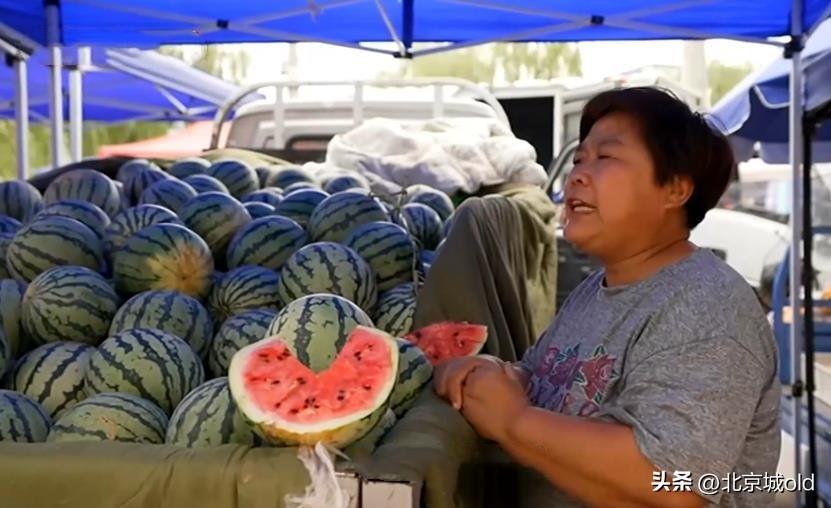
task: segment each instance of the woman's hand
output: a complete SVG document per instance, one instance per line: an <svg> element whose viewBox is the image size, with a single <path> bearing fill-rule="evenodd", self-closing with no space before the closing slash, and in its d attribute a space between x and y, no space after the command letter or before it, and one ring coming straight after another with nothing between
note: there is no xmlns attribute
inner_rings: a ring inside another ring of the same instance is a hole
<svg viewBox="0 0 831 508"><path fill-rule="evenodd" d="M475 368L468 376L463 389L465 403L462 412L465 417L482 437L501 443L505 438L511 425L516 421L522 411L530 405L523 382L517 371L511 364L504 363L497 365L486 365Z"/></svg>
<svg viewBox="0 0 831 508"><path fill-rule="evenodd" d="M436 367L434 374L434 391L441 397L449 401L456 410L461 410L463 405L463 387L466 379L471 372L478 367L482 366L491 365L500 366L503 362L498 358L488 355L477 355L479 356L461 357L443 362Z"/></svg>

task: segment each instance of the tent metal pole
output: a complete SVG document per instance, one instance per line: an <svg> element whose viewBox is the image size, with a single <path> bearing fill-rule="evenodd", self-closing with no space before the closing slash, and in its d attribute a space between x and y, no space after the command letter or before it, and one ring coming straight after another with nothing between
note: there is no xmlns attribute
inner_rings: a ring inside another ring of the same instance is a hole
<svg viewBox="0 0 831 508"><path fill-rule="evenodd" d="M804 335L805 357L805 393L807 400L808 447L809 459L806 475L816 475L817 471L815 424L814 417L814 343L813 270L812 262L813 240L811 180L812 174L812 156L811 143L814 133L814 124L803 116L803 153L804 159L803 182L803 246L804 256L803 285L805 292L805 312ZM807 507L817 507L816 489L805 492Z"/></svg>
<svg viewBox="0 0 831 508"><path fill-rule="evenodd" d="M87 63L86 58L89 53L89 48L78 48L77 64L69 73L70 126L70 150L72 161L77 162L83 158L83 70Z"/></svg>
<svg viewBox="0 0 831 508"><path fill-rule="evenodd" d="M801 269L802 256L800 251L802 237L801 190L800 167L802 163L802 128L803 92L801 55L802 25L802 0L793 0L791 15L791 39L798 42L790 55L792 65L790 74L789 139L790 160L792 168L792 197L790 218L791 230L790 283L790 304L792 311L792 319L790 339L792 378L793 432L795 447L795 472L798 476L802 471L801 435L802 365L803 338L802 333L802 288ZM797 507L802 505L802 493L796 493Z"/></svg>
<svg viewBox="0 0 831 508"><path fill-rule="evenodd" d="M52 157L53 167L58 167L63 164L63 120L62 73L62 59L60 35L60 8L58 3L53 0L45 2L45 10L47 25L47 40L51 55L50 82L50 108Z"/></svg>
<svg viewBox="0 0 831 508"><path fill-rule="evenodd" d="M29 166L29 140L28 135L29 127L28 123L29 119L28 112L29 107L28 100L28 67L26 59L17 57L15 60L16 76L16 89L15 106L16 128L18 179L25 180L28 178Z"/></svg>

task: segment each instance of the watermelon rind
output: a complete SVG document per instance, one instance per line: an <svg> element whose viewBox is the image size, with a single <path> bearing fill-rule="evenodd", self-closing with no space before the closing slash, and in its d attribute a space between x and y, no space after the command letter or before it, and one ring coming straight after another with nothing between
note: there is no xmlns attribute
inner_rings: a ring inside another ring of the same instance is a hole
<svg viewBox="0 0 831 508"><path fill-rule="evenodd" d="M392 337L381 331L365 327L358 327L362 333L371 333L376 337L382 339L387 345L391 366L390 374L378 391L376 397L368 407L339 418L334 418L315 423L300 423L285 421L274 413L269 414L261 411L246 392L244 372L248 357L257 353L260 348L274 342L283 342L278 338L272 338L247 346L234 355L229 368L229 383L232 395L240 411L255 431L267 441L275 444L304 445L310 446L322 442L339 449L347 446L362 438L375 427L389 407L390 396L396 383L399 357L397 344Z"/></svg>

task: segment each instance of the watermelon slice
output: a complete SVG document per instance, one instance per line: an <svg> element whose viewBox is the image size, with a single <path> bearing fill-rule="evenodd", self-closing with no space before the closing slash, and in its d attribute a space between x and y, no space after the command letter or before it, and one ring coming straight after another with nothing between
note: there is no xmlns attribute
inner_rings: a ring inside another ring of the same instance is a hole
<svg viewBox="0 0 831 508"><path fill-rule="evenodd" d="M481 351L487 339L487 327L483 325L473 324L466 322L455 322L445 321L426 326L408 334L405 338L419 347L434 366L446 360L459 357L476 355Z"/></svg>
<svg viewBox="0 0 831 508"><path fill-rule="evenodd" d="M241 412L257 433L272 444L283 445L312 445L321 442L337 448L342 448L361 438L373 428L387 410L391 393L396 383L399 353L397 344L393 338L384 332L364 326L357 326L351 333L346 343L328 369L316 373L296 358L283 340L278 337L271 337L242 348L234 356L229 367L230 390Z"/></svg>

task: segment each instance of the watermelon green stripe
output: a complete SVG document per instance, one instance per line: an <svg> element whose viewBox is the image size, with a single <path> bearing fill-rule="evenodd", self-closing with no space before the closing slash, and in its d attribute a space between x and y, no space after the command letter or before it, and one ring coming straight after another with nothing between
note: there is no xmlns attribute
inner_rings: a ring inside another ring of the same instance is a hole
<svg viewBox="0 0 831 508"><path fill-rule="evenodd" d="M192 350L185 342L174 335L156 329L138 328L121 332L106 340L91 357L89 369L86 379L87 393L97 393L111 391L118 391L134 394L157 404L169 414L186 394L201 383L204 378L201 362Z"/></svg>
<svg viewBox="0 0 831 508"><path fill-rule="evenodd" d="M171 417L167 433L166 442L177 446L198 447L208 447L231 443L253 445L261 443L237 410L235 402L231 396L226 377L220 377L204 384L197 388L186 397Z"/></svg>
<svg viewBox="0 0 831 508"><path fill-rule="evenodd" d="M115 441L145 443L163 443L167 417L158 407L146 400L125 393L106 393L93 396L78 404L60 416L53 426L47 441L60 442L90 440Z"/></svg>
<svg viewBox="0 0 831 508"><path fill-rule="evenodd" d="M269 309L256 309L240 313L229 318L223 323L211 344L208 365L213 375L218 377L227 375L227 371L232 357L240 349L264 338L269 327L278 313Z"/></svg>
<svg viewBox="0 0 831 508"><path fill-rule="evenodd" d="M345 246L330 242L317 242L305 246L297 251L287 260L282 269L279 293L282 303L286 304L297 298L314 293L332 293L348 299L364 309L373 309L377 298L377 289L372 269L355 251Z"/></svg>
<svg viewBox="0 0 831 508"><path fill-rule="evenodd" d="M7 250L7 265L15 279L29 282L42 272L55 265L74 265L87 267L97 271L101 269L103 262L103 244L94 232L77 220L64 217L51 217L31 223L20 230Z"/></svg>
<svg viewBox="0 0 831 508"><path fill-rule="evenodd" d="M34 279L27 289L22 308L22 325L28 336L40 343L68 340L96 345L105 338L111 321L120 303L120 299L106 279L88 268L71 266L56 266L44 272Z"/></svg>
<svg viewBox="0 0 831 508"><path fill-rule="evenodd" d="M241 312L258 308L271 308L276 309L280 308L279 285L279 277L276 272L259 266L242 266L227 273L219 283L215 285L209 298L209 306L219 325L230 317Z"/></svg>
<svg viewBox="0 0 831 508"><path fill-rule="evenodd" d="M351 301L339 296L328 294L313 294L293 301L279 312L267 331L267 336L278 336L285 340L298 359L316 372L328 367L344 344L349 334L358 324L373 327L372 322L368 315Z"/></svg>
<svg viewBox="0 0 831 508"><path fill-rule="evenodd" d="M286 217L270 216L254 220L238 232L230 243L228 250L228 262L229 268L236 268L243 265L256 265L275 270L279 270L291 254L304 245L308 239L305 230L295 221Z"/></svg>
<svg viewBox="0 0 831 508"><path fill-rule="evenodd" d="M0 442L6 441L23 442L41 442L45 440L48 434L51 420L41 405L22 394L8 390L0 390Z"/></svg>
<svg viewBox="0 0 831 508"><path fill-rule="evenodd" d="M111 336L131 328L155 328L175 335L187 342L197 354L203 357L207 355L213 332L213 321L206 308L195 298L176 291L147 291L138 294L128 300L118 311L112 321L109 332Z"/></svg>
<svg viewBox="0 0 831 508"><path fill-rule="evenodd" d="M62 411L75 405L85 397L83 383L89 358L94 348L88 345L70 342L60 342L41 346L28 353L18 361L13 378L14 389L28 396L39 403L54 417Z"/></svg>

